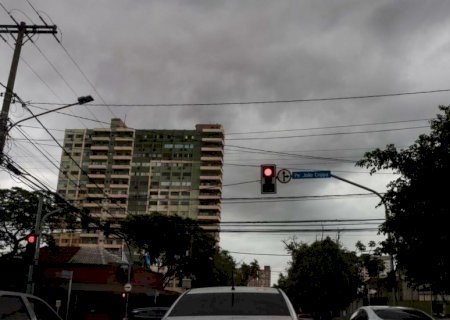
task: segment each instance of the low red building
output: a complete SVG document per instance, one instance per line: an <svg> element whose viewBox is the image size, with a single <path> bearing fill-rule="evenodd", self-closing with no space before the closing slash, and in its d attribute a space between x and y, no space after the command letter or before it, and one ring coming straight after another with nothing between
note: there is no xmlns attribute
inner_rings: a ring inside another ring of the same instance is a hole
<svg viewBox="0 0 450 320"><path fill-rule="evenodd" d="M98 247L87 248L83 247L58 247L54 249L42 248L40 253L39 266L36 272L35 283L35 293L45 299L56 309L63 319L123 319L126 312L138 307L157 306L169 306L177 297L173 292L165 291L163 287L162 275L146 269L140 266L134 265L129 273L126 258L118 256ZM128 281L131 285L131 291L126 294L124 286ZM69 301L69 308L66 307Z"/></svg>

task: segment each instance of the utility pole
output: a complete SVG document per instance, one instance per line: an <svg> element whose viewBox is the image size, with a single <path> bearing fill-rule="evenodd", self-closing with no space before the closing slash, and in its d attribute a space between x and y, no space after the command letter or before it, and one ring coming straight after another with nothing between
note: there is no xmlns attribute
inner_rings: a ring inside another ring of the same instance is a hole
<svg viewBox="0 0 450 320"><path fill-rule="evenodd" d="M41 239L43 228L45 222L48 217L54 214L60 214L65 210L61 208L48 212L42 216L43 203L43 199L42 195L39 195L39 201L38 208L36 216L35 225L35 229L34 231L36 235L35 249L34 253L33 262L29 266L27 281L26 293L34 294L35 285L34 276L34 269L37 268L39 261Z"/></svg>
<svg viewBox="0 0 450 320"><path fill-rule="evenodd" d="M46 25L42 26L34 25L27 26L25 22L21 22L20 24L10 25L0 25L0 33L18 34L17 35L14 52L9 75L6 90L4 96L2 108L0 116L0 164L2 164L4 160L4 154L3 152L6 141L8 116L11 102L14 95L14 86L18 64L23 43L24 35L27 35L29 39L31 39L30 35L46 33L49 34L57 34L56 25L50 26Z"/></svg>

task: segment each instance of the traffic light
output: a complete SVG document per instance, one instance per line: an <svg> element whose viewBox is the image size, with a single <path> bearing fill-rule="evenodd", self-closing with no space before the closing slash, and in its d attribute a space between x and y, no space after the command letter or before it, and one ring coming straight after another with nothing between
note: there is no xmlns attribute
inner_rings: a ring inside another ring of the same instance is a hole
<svg viewBox="0 0 450 320"><path fill-rule="evenodd" d="M261 165L261 194L275 194L276 192L276 165L274 164L264 164L266 165Z"/></svg>
<svg viewBox="0 0 450 320"><path fill-rule="evenodd" d="M27 243L25 249L24 258L26 262L30 264L33 262L36 248L37 237L36 234L32 234L34 233L30 234L26 237L26 239Z"/></svg>

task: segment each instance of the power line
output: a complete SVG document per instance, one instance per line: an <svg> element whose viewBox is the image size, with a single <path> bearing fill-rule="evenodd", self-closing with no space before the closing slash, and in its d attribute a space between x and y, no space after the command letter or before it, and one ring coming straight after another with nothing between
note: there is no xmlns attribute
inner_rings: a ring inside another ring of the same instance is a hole
<svg viewBox="0 0 450 320"><path fill-rule="evenodd" d="M232 147L241 150L245 150L256 151L270 154L285 155L301 158L312 159L326 160L333 161L338 161L354 163L355 161L352 160L340 159L328 157L311 156L298 154L288 153L287 152L271 151L262 149L254 148L239 146L231 145L226 146L228 147Z"/></svg>
<svg viewBox="0 0 450 320"><path fill-rule="evenodd" d="M55 37L55 38L58 43L63 49L64 51L73 63L84 78L86 80L103 102L105 105L106 103L103 98L89 79L83 71L79 65L65 47L59 39ZM47 25L47 23L46 22L35 8L30 2L29 0L26 0L27 2L34 11L45 25ZM117 118L117 117L114 112L113 112L109 106L107 106L108 109L113 116L113 117Z"/></svg>
<svg viewBox="0 0 450 320"><path fill-rule="evenodd" d="M407 92L391 93L367 95L354 96L332 97L315 98L305 99L277 100L268 100L250 101L220 102L198 103L159 103L137 104L127 104L123 103L119 104L108 104L109 106L124 107L178 107L201 106L221 106L232 105L269 104L292 103L312 102L329 101L344 100L365 99L389 97L404 96L408 95L431 94L437 93L450 92L450 89L438 89L436 90L415 91ZM38 104L56 104L49 102L39 102ZM93 106L105 106L105 104L90 104Z"/></svg>
<svg viewBox="0 0 450 320"><path fill-rule="evenodd" d="M280 130L267 130L263 131L243 132L231 133L227 133L227 135L234 135L253 134L268 133L285 132L300 131L313 130L334 129L339 128L358 127L362 126L383 125L392 124L405 123L416 122L429 121L432 119L412 119L410 120L391 121L387 122L366 123L358 124L353 124L334 126L313 127L307 128L288 129Z"/></svg>
<svg viewBox="0 0 450 320"><path fill-rule="evenodd" d="M290 257L292 256L287 254L283 254L265 253L254 253L244 252L228 251L227 249L227 252L235 254L250 255L270 256L277 256ZM272 272L274 272L273 270Z"/></svg>
<svg viewBox="0 0 450 320"><path fill-rule="evenodd" d="M259 137L237 138L227 138L226 140L230 141L255 140L265 140L284 139L301 138L310 137L327 136L346 135L353 134L372 133L376 133L394 131L398 131L416 129L429 128L429 126L416 126L414 127L395 128L389 129L369 130L365 131L343 132L326 133L314 134L301 135L289 136L264 137Z"/></svg>

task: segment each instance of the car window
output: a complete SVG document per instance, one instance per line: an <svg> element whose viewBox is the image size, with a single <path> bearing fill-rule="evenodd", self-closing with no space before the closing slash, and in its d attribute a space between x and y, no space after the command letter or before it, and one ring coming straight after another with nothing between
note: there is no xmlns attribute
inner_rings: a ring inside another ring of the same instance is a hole
<svg viewBox="0 0 450 320"><path fill-rule="evenodd" d="M41 300L30 297L28 299L33 308L34 312L36 316L37 320L61 320L61 319L51 307L42 301Z"/></svg>
<svg viewBox="0 0 450 320"><path fill-rule="evenodd" d="M259 293L230 293L187 294L183 296L175 305L169 316L195 316L218 315L260 315L283 316L289 316L290 313L286 302L281 294Z"/></svg>
<svg viewBox="0 0 450 320"><path fill-rule="evenodd" d="M160 319L164 316L168 309L169 308L150 308L146 309L137 309L132 311L132 316L136 318L156 319Z"/></svg>
<svg viewBox="0 0 450 320"><path fill-rule="evenodd" d="M354 320L366 320L368 319L368 315L366 311L361 309L362 310L359 310L354 316L353 315L351 319Z"/></svg>
<svg viewBox="0 0 450 320"><path fill-rule="evenodd" d="M0 298L0 319L15 320L30 320L30 316L24 303L20 296L14 296L2 295Z"/></svg>
<svg viewBox="0 0 450 320"><path fill-rule="evenodd" d="M374 310L374 311L380 318L388 320L431 320L433 319L424 313L418 310L402 309L381 309L379 310Z"/></svg>

